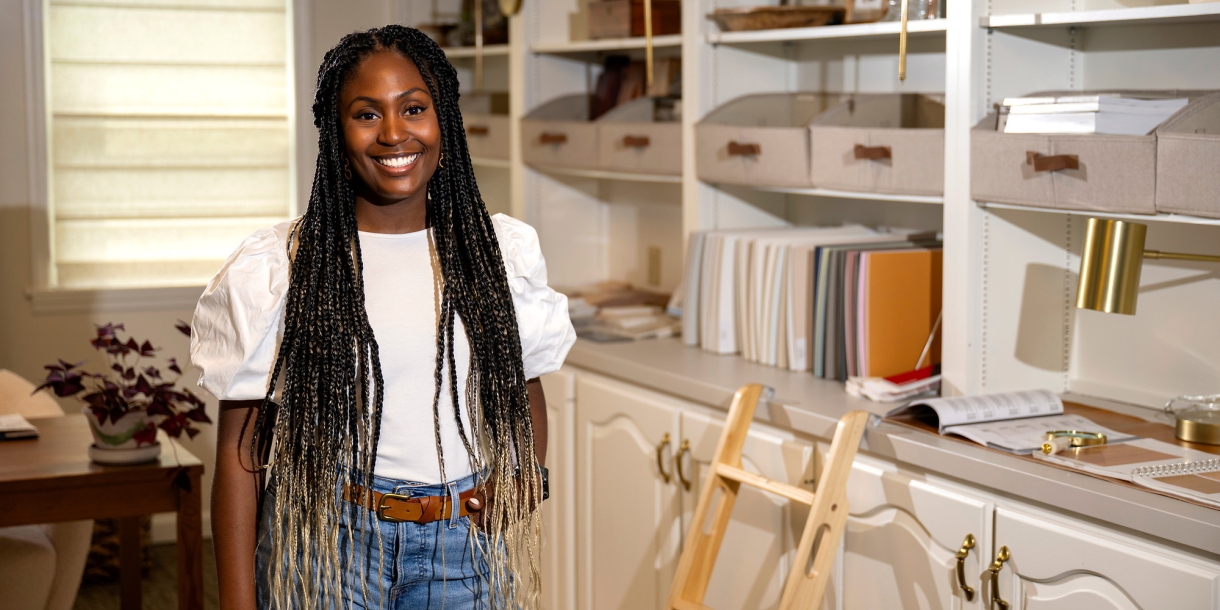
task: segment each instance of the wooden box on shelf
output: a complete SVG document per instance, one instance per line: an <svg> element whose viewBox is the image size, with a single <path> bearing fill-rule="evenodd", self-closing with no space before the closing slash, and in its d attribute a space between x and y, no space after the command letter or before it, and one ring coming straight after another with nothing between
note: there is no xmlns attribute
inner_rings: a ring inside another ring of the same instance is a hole
<svg viewBox="0 0 1220 610"><path fill-rule="evenodd" d="M472 158L502 160L508 160L510 155L510 121L507 111L507 94L468 94L461 97L462 118L466 133L469 153Z"/></svg>
<svg viewBox="0 0 1220 610"><path fill-rule="evenodd" d="M1165 122L1156 130L1157 150L1155 199L1157 212L1186 214L1216 218L1220 216L1220 154L1220 91L1196 101Z"/></svg>
<svg viewBox="0 0 1220 610"><path fill-rule="evenodd" d="M637 37L645 35L644 0L605 0L598 2L591 2L588 6L588 35L592 39ZM681 2L677 0L652 0L652 32L653 36L677 34L681 31Z"/></svg>
<svg viewBox="0 0 1220 610"><path fill-rule="evenodd" d="M680 176L682 160L681 122L659 122L655 120L656 112L654 98L644 97L616 107L598 119L598 160L600 169L611 171Z"/></svg>
<svg viewBox="0 0 1220 610"><path fill-rule="evenodd" d="M809 125L816 115L841 101L842 95L806 92L749 95L727 102L711 112L695 126L696 173L701 180L713 183L784 187L810 187Z"/></svg>
<svg viewBox="0 0 1220 610"><path fill-rule="evenodd" d="M524 162L540 168L553 167L595 169L598 163L598 128L596 123L589 121L590 96L586 94L572 94L553 99L536 108L521 120L522 153Z"/></svg>
<svg viewBox="0 0 1220 610"><path fill-rule="evenodd" d="M814 186L821 188L881 193L923 195L942 195L944 186L944 96L919 94L859 94L820 115L810 124L811 179Z"/></svg>
<svg viewBox="0 0 1220 610"><path fill-rule="evenodd" d="M971 189L974 200L1051 208L1121 213L1156 214L1157 140L1155 135L1065 134L1009 134L998 130L999 114L990 114L972 130L971 163ZM1194 100L1207 93L1195 91L1121 91L1123 95L1168 98L1187 97ZM1089 94L1081 91L1053 91L1031 94L1038 97L1052 97Z"/></svg>

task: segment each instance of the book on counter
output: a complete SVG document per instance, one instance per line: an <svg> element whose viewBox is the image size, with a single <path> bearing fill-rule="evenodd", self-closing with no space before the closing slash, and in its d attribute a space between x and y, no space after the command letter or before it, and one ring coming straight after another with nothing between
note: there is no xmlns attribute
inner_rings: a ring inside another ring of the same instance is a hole
<svg viewBox="0 0 1220 610"><path fill-rule="evenodd" d="M37 438L39 434L38 430L32 425L22 416L18 414L10 414L8 415L0 415L0 440L4 440L30 438Z"/></svg>
<svg viewBox="0 0 1220 610"><path fill-rule="evenodd" d="M1161 98L1153 99L1123 96L1119 94L1007 98L1002 103L1002 132L1007 133L1032 134L1091 134L1146 135L1188 103L1187 98Z"/></svg>

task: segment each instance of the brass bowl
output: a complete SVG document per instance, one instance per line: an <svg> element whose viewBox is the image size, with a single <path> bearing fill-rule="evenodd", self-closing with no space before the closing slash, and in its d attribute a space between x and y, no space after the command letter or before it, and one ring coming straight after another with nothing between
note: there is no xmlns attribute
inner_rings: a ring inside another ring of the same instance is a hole
<svg viewBox="0 0 1220 610"><path fill-rule="evenodd" d="M717 24L722 31L742 31L824 26L836 19L841 22L845 12L844 7L816 6L757 6L715 10L706 16Z"/></svg>

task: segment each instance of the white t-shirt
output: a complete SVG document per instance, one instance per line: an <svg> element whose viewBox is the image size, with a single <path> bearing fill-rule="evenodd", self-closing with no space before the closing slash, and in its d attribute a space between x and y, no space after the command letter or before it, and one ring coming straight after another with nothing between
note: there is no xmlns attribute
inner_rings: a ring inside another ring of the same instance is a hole
<svg viewBox="0 0 1220 610"><path fill-rule="evenodd" d="M428 231L406 234L360 233L366 308L378 346L385 393L375 474L394 480L441 483L431 403L435 389L436 335L440 301L440 274ZM245 240L209 284L199 302L192 323L192 363L201 370L200 385L221 400L257 400L265 395L281 338L289 269L286 247L291 222L261 230ZM564 296L547 287L546 268L534 229L519 221L499 214L492 218L503 256L521 335L525 376L529 379L558 370L575 339ZM469 460L454 417L446 364L439 407L446 479L453 480L470 474ZM460 411L468 439L474 444L465 404L470 348L459 319L455 325L454 358L457 368Z"/></svg>

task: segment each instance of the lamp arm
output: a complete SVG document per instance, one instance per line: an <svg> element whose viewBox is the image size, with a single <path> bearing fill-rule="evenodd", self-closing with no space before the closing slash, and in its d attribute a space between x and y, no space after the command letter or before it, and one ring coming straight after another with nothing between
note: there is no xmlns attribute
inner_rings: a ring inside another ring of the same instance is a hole
<svg viewBox="0 0 1220 610"><path fill-rule="evenodd" d="M1145 250L1142 256L1146 259L1160 259L1189 261L1206 262L1220 262L1220 256L1164 252L1153 250Z"/></svg>

